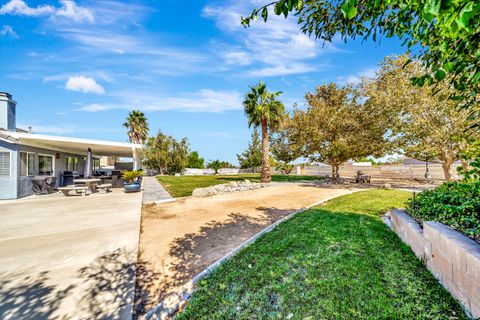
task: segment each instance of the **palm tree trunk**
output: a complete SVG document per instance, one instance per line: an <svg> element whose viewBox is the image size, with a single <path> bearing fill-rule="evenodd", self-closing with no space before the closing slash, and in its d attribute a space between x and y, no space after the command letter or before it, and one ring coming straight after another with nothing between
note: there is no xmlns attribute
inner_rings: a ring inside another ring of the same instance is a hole
<svg viewBox="0 0 480 320"><path fill-rule="evenodd" d="M270 164L269 153L268 132L267 122L266 119L262 119L262 161L261 180L260 178L261 183L266 183L271 182Z"/></svg>

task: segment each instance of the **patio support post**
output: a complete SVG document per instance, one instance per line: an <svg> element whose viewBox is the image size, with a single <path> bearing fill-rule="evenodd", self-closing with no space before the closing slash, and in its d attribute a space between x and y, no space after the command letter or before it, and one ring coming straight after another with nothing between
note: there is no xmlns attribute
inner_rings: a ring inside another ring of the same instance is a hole
<svg viewBox="0 0 480 320"><path fill-rule="evenodd" d="M141 169L141 165L139 155L137 150L138 149L134 147L132 148L133 166L133 170L137 170Z"/></svg>
<svg viewBox="0 0 480 320"><path fill-rule="evenodd" d="M91 148L88 148L87 151L87 156L85 166L84 174L84 178L90 178L93 174L93 157Z"/></svg>

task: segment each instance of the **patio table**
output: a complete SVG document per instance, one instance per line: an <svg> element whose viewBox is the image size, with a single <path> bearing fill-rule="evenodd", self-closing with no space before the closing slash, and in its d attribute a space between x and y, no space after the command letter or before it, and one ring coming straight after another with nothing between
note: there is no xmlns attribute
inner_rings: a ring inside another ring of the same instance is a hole
<svg viewBox="0 0 480 320"><path fill-rule="evenodd" d="M100 179L74 179L74 183L83 183L88 187L91 192L95 192L97 184L102 182L102 180Z"/></svg>

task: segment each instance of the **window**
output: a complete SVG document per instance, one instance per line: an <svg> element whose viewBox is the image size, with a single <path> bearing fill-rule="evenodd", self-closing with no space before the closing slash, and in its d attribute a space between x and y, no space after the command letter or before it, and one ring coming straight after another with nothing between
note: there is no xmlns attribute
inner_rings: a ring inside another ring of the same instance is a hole
<svg viewBox="0 0 480 320"><path fill-rule="evenodd" d="M94 158L92 162L94 163L92 163L93 165L93 169L94 171L98 171L100 168L100 159L96 158Z"/></svg>
<svg viewBox="0 0 480 320"><path fill-rule="evenodd" d="M76 157L66 157L66 170L69 171L77 171L78 169L78 158Z"/></svg>
<svg viewBox="0 0 480 320"><path fill-rule="evenodd" d="M41 175L53 175L54 166L53 161L53 156L49 155L39 155L38 158L38 174Z"/></svg>
<svg viewBox="0 0 480 320"><path fill-rule="evenodd" d="M8 178L11 174L10 169L10 162L11 156L9 151L0 151L0 176L8 176Z"/></svg>
<svg viewBox="0 0 480 320"><path fill-rule="evenodd" d="M20 176L31 176L35 174L35 153L27 152L20 152Z"/></svg>

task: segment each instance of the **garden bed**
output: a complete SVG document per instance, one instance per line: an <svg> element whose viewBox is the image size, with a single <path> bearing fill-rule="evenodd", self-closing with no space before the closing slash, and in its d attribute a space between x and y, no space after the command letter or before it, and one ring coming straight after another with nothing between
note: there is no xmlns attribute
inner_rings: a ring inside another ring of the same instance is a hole
<svg viewBox="0 0 480 320"><path fill-rule="evenodd" d="M480 181L471 181L469 182L448 182L443 184L437 188L419 193L415 198L408 202L407 210L410 215L421 224L425 221L436 221L447 225L469 237L480 244Z"/></svg>

